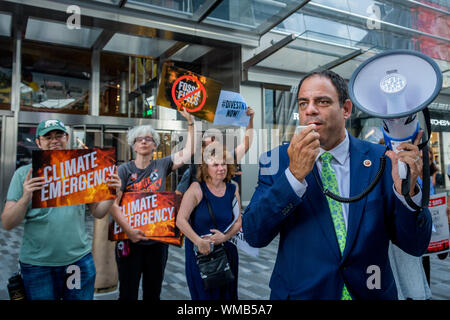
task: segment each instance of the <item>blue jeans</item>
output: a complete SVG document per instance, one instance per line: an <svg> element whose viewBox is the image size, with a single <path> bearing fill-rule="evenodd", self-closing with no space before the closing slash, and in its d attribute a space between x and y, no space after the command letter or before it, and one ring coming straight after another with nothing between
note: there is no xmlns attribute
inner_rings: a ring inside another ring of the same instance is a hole
<svg viewBox="0 0 450 320"><path fill-rule="evenodd" d="M22 276L24 283L26 294L28 300L93 300L96 271L91 252L79 260L70 265L54 267L50 266L39 266L27 264L20 262Z"/></svg>

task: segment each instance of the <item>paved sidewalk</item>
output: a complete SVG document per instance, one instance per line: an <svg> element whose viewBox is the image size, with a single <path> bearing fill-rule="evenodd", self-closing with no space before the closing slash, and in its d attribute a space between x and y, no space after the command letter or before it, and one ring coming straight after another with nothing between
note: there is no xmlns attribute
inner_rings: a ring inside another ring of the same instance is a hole
<svg viewBox="0 0 450 320"><path fill-rule="evenodd" d="M240 252L239 257L240 262L239 267L239 284L238 291L239 299L260 300L268 299L270 295L270 291L268 284L275 260L278 246L278 237L268 246L261 249L258 258L252 257L244 253ZM170 245L169 250L169 254L161 296L162 300L190 300L190 296L186 283L184 268L184 248L178 248ZM9 298L6 286L8 277L17 270L17 260L23 232L23 225L22 225L10 231L5 231L0 225L0 300L10 299ZM433 295L433 299L440 300L450 300L450 258L443 260L439 260L436 256L431 256L431 290ZM102 300L115 300L118 296L117 290L113 292L95 295L95 299ZM87 216L87 224L88 233L92 236L93 226L93 217Z"/></svg>

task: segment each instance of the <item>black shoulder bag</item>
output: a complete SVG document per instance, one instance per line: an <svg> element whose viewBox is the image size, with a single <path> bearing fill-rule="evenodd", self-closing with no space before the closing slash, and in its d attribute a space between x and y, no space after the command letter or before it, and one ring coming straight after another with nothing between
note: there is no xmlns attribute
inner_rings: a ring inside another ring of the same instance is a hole
<svg viewBox="0 0 450 320"><path fill-rule="evenodd" d="M207 255L204 255L198 252L196 256L198 265L205 289L207 290L220 287L234 280L235 278L229 264L225 248L223 244L214 247L214 250ZM207 204L210 216L217 230L218 229L215 217L214 215L205 190L202 184L200 184L202 189L203 195Z"/></svg>

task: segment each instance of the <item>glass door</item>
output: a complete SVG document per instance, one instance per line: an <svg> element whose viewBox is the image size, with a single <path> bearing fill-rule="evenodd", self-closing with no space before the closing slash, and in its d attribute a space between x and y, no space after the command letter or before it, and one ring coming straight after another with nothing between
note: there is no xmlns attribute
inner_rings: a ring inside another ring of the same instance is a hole
<svg viewBox="0 0 450 320"><path fill-rule="evenodd" d="M13 115L13 113L9 111L5 111L1 110L0 113L0 212L2 212L7 193L11 179L16 168L15 161L15 155L16 141L15 137L16 131L16 120Z"/></svg>
<svg viewBox="0 0 450 320"><path fill-rule="evenodd" d="M135 156L127 141L127 135L129 128L125 126L115 126L109 125L91 126L93 125L73 126L72 129L71 148L77 149L98 147L103 148L114 147L116 150L116 155L117 165L133 160ZM160 144L153 155L153 160L160 159L170 155L173 148L172 131L166 130L156 130L160 136ZM181 176L176 172L167 177L165 189L167 191L174 191L177 183Z"/></svg>

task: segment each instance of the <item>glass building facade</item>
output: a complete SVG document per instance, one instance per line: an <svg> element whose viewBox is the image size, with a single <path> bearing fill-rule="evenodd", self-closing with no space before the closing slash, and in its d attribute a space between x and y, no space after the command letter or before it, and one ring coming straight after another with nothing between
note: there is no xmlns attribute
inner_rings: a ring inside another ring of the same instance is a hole
<svg viewBox="0 0 450 320"><path fill-rule="evenodd" d="M29 161L31 152L35 147L33 137L35 125L42 119L58 117L64 120L72 131L72 147L121 145L117 149L119 161L126 161L132 157L124 138L126 131L136 124L151 123L165 139L155 157L164 157L177 142L178 132L186 129L186 122L176 111L156 106L155 101L162 65L167 62L220 81L223 89L239 92L255 110L255 128L268 133L262 138L256 135L245 164L242 179L242 197L244 205L249 201L256 185L257 165L255 160L262 151L290 140L299 120L296 103L297 83L307 72L326 69L333 70L348 80L362 62L380 52L393 49L409 49L419 51L434 59L442 71L443 87L437 99L430 105L433 132L431 142L435 160L443 176L447 176L447 166L450 162L450 49L450 21L448 0L341 0L244 0L103 0L85 1L39 0L29 1L8 0L0 2L0 105L2 131L0 180L3 195L14 168ZM372 118L355 108L347 126L349 133L376 143L380 138L380 120ZM181 174L175 173L167 188L174 190ZM450 181L445 178L440 188L450 189ZM214 127L203 121L203 129Z"/></svg>

